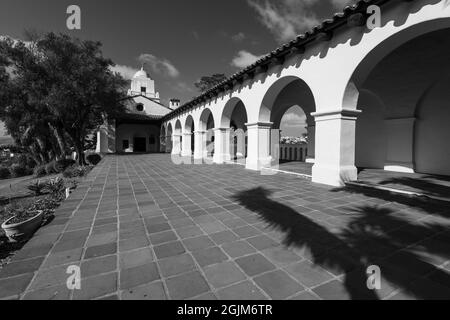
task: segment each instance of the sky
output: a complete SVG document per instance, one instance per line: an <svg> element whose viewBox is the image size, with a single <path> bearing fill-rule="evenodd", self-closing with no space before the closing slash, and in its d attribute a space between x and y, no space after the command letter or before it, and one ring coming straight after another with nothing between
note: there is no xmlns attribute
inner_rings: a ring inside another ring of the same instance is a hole
<svg viewBox="0 0 450 320"><path fill-rule="evenodd" d="M198 94L193 84L202 76L217 73L224 73L228 76L252 63L261 56L273 50L280 45L291 40L298 34L308 30L344 7L350 1L346 0L152 0L32 0L0 0L0 35L23 39L24 30L63 32L82 39L97 40L103 43L103 55L110 58L117 64L114 69L129 79L146 61L146 69L153 79L164 103L171 98L178 98L185 103ZM66 24L68 6L75 4L81 8L81 30L68 30ZM0 124L0 136L4 133Z"/></svg>

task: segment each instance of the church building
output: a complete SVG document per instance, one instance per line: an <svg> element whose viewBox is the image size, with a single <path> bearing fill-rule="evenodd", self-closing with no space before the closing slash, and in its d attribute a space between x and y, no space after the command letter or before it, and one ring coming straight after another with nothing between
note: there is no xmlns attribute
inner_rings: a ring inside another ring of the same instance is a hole
<svg viewBox="0 0 450 320"><path fill-rule="evenodd" d="M112 119L106 119L104 124L97 133L97 145L96 152L103 153L156 153L162 150L160 135L161 119L169 113L180 106L180 101L177 99L171 99L168 106L162 105L159 94L155 88L155 82L142 67L134 76L131 81L131 85L128 91L128 96L126 100L127 112L119 117Z"/></svg>

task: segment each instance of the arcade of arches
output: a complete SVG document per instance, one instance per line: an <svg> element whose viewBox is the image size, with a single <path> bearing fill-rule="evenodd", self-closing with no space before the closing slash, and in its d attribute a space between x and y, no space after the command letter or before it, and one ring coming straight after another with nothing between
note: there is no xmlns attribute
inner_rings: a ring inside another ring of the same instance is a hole
<svg viewBox="0 0 450 320"><path fill-rule="evenodd" d="M281 60L275 58L267 68L245 77L224 89L164 117L161 130L161 151L181 156L212 161L219 164L238 160L251 170L261 170L274 164L279 158L280 123L284 114L293 106L300 106L305 114L308 138L307 160L312 163L312 182L338 186L356 179L360 168L373 168L394 171L444 175L450 175L450 58L450 4L444 0L418 0L411 2L400 1L383 8L382 25L372 30L344 25L333 31L331 40L315 41L306 45L304 53L294 49Z"/></svg>

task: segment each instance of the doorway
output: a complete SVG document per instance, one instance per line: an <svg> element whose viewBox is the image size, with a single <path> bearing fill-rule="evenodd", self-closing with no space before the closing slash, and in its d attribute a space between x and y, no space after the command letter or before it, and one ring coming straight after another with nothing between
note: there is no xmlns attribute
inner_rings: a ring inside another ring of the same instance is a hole
<svg viewBox="0 0 450 320"><path fill-rule="evenodd" d="M143 153L147 152L146 145L146 138L142 138L139 137L135 138L134 139L134 152Z"/></svg>

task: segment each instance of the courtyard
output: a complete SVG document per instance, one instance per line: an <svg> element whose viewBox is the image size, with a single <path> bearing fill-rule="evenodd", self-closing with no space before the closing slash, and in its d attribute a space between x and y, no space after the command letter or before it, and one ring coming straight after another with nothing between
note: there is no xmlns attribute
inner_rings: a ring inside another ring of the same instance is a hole
<svg viewBox="0 0 450 320"><path fill-rule="evenodd" d="M309 179L287 174L266 175L246 170L240 165L173 165L169 155L107 156L58 210L53 221L39 230L35 235L0 273L0 299L277 299L450 299L450 257L449 206L397 195L337 188L314 184ZM381 290L367 289L367 266L378 265L381 271ZM81 290L69 290L66 283L70 274L66 273L69 266L79 266L81 270Z"/></svg>

